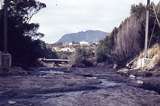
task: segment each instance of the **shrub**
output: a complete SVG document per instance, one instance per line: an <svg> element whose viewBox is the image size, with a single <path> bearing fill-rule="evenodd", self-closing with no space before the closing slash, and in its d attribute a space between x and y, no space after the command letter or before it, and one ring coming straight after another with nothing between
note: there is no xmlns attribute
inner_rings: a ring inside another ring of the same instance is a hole
<svg viewBox="0 0 160 106"><path fill-rule="evenodd" d="M108 62L108 63L112 62L111 53L113 46L113 37L112 36L108 36L103 40L101 40L96 50L96 60L98 63L103 62Z"/></svg>
<svg viewBox="0 0 160 106"><path fill-rule="evenodd" d="M97 47L96 52L96 60L99 64L100 61L100 63L106 61L107 56L106 51L106 46L102 44L101 44Z"/></svg>
<svg viewBox="0 0 160 106"><path fill-rule="evenodd" d="M73 57L72 64L73 67L88 67L93 65L92 61L91 63L91 57L92 59L93 55L92 51L88 48L81 47L77 49L76 50Z"/></svg>

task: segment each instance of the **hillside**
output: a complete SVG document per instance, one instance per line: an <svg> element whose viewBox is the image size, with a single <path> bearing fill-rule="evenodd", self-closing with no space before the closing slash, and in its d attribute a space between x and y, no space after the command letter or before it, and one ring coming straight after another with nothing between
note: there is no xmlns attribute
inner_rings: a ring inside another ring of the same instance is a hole
<svg viewBox="0 0 160 106"><path fill-rule="evenodd" d="M120 25L120 26L114 28L114 29L111 33L111 35L105 38L100 44L98 54L101 62L103 58L103 60L111 62L111 61L120 65L125 64L129 61L136 57L141 52L144 50L145 29L145 21L146 10L144 5L142 4L138 4L140 5L132 5L131 9L130 16L123 21ZM151 13L149 20L150 23L149 28L149 39L148 44L149 44L148 48L152 47L152 45L157 44L155 43L160 44L160 33L158 23L154 24L155 18L154 14L153 9L150 11L150 15ZM156 10L158 10L158 8L160 4L156 5ZM160 15L158 15L158 19L160 19ZM152 3L151 8L152 8L153 8L153 5ZM156 14L160 14L160 11L159 13Z"/></svg>
<svg viewBox="0 0 160 106"><path fill-rule="evenodd" d="M102 31L94 30L89 30L87 31L83 31L76 33L66 34L62 36L62 37L58 42L64 43L77 42L85 41L88 42L98 42L98 41L103 39L108 35L110 34Z"/></svg>

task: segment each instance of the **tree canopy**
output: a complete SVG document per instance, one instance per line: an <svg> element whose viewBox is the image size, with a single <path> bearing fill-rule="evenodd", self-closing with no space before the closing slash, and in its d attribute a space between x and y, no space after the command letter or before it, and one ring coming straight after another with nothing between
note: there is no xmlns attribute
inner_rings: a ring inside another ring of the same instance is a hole
<svg viewBox="0 0 160 106"><path fill-rule="evenodd" d="M7 12L8 18L7 16L8 24L8 33L7 31L8 37L8 52L12 54L13 61L13 65L28 66L32 66L36 64L38 58L43 57L47 57L49 52L50 55L51 53L50 57L55 58L56 56L56 54L51 52L46 46L46 44L38 38L40 38L44 36L44 34L39 32L38 33L39 24L37 23L30 23L31 18L36 14L42 9L46 7L46 5L45 4L35 0L5 0L5 5L7 1L8 3ZM3 33L4 29L3 24L4 24L3 20L4 16L3 17L4 9L3 7L0 11L0 51L3 51L4 41L3 40Z"/></svg>

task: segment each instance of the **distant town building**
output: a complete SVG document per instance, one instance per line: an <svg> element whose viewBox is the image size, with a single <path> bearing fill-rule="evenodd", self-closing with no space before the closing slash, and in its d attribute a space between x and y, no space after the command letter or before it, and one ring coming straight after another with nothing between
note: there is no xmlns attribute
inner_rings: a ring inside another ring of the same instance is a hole
<svg viewBox="0 0 160 106"><path fill-rule="evenodd" d="M74 44L71 42L70 41L69 46L72 46Z"/></svg>
<svg viewBox="0 0 160 106"><path fill-rule="evenodd" d="M89 42L83 41L82 41L81 40L80 45L83 45L88 46L89 44Z"/></svg>
<svg viewBox="0 0 160 106"><path fill-rule="evenodd" d="M66 48L63 48L59 51L66 52L73 52L74 50L68 47L64 47Z"/></svg>
<svg viewBox="0 0 160 106"><path fill-rule="evenodd" d="M75 50L75 48L69 47L65 47L61 48L57 47L55 47L51 49L53 50L53 49L57 52L74 52Z"/></svg>

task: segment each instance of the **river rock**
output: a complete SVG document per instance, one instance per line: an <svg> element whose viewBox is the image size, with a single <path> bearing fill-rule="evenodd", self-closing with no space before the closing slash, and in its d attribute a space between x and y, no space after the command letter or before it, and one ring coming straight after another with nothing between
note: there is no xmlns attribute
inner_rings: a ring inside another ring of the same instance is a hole
<svg viewBox="0 0 160 106"><path fill-rule="evenodd" d="M128 75L130 70L126 68L121 68L123 69L120 69L116 72L122 75Z"/></svg>
<svg viewBox="0 0 160 106"><path fill-rule="evenodd" d="M157 94L153 92L145 91L144 90L131 87L122 86L120 87L112 88L97 90L95 91L79 92L68 94L55 98L50 98L45 100L42 104L42 105L47 106L143 106L159 106L160 104L160 96Z"/></svg>

